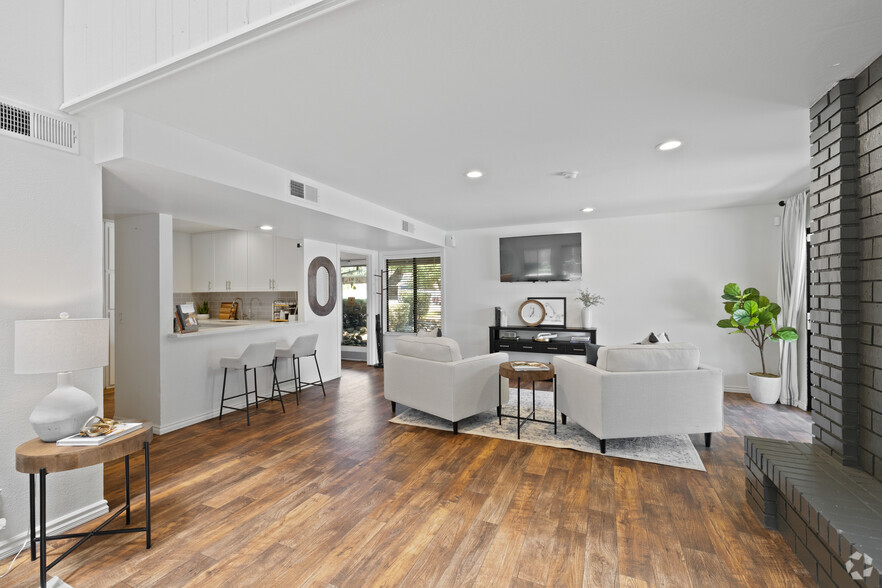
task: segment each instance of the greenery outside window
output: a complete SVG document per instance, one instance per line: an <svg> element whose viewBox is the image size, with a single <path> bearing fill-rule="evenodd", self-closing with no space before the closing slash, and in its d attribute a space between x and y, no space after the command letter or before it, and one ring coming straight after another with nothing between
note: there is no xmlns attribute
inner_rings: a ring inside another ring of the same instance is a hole
<svg viewBox="0 0 882 588"><path fill-rule="evenodd" d="M342 321L342 346L367 347L367 265L356 265L341 267L342 297L343 304Z"/></svg>
<svg viewBox="0 0 882 588"><path fill-rule="evenodd" d="M386 320L387 331L413 333L423 330L441 327L442 306L441 293L441 257L415 257L413 258L391 259L386 260L387 279Z"/></svg>

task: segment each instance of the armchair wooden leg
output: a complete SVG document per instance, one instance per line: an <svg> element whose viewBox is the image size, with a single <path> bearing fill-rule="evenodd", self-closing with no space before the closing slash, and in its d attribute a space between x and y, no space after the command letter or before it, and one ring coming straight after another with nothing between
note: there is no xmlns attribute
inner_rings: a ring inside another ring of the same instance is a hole
<svg viewBox="0 0 882 588"><path fill-rule="evenodd" d="M563 413L561 413L561 423L564 425L566 425L567 420L567 416Z"/></svg>
<svg viewBox="0 0 882 588"><path fill-rule="evenodd" d="M705 433L705 446L708 448L712 447L711 446L711 439L712 433Z"/></svg>
<svg viewBox="0 0 882 588"><path fill-rule="evenodd" d="M395 401L391 401L391 405L392 413L395 414L396 412L396 403Z"/></svg>
<svg viewBox="0 0 882 588"><path fill-rule="evenodd" d="M458 434L458 421L453 423L453 432L454 434Z"/></svg>
<svg viewBox="0 0 882 588"><path fill-rule="evenodd" d="M601 439L600 442L600 448L601 454L605 454L606 452L606 441L605 439Z"/></svg>

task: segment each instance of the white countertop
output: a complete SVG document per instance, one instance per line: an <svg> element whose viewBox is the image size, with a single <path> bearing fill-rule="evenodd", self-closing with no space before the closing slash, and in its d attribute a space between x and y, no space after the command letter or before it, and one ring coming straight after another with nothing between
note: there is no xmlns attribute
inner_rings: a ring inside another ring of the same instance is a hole
<svg viewBox="0 0 882 588"><path fill-rule="evenodd" d="M246 331L276 328L285 326L306 324L306 321L296 320L283 321L255 320L234 320L204 319L199 321L199 330L191 333L172 333L167 336L170 338L193 338L202 336L217 335Z"/></svg>

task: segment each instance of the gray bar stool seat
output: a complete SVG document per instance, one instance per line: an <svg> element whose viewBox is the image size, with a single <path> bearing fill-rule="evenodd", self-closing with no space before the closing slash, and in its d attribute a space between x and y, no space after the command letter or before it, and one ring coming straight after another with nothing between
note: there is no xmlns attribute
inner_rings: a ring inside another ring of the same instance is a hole
<svg viewBox="0 0 882 588"><path fill-rule="evenodd" d="M280 384L293 381L295 382L295 389L290 392L295 393L295 397L299 406L299 397L302 391L303 385L321 385L323 392L323 396L326 396L324 385L316 355L316 350L318 334L298 336L290 346L284 347L280 347L275 350L275 360L292 358L293 377L286 380L280 380L276 379L276 386L281 398L281 391ZM319 380L314 382L303 382L301 377L300 358L313 356L318 374Z"/></svg>
<svg viewBox="0 0 882 588"><path fill-rule="evenodd" d="M222 419L224 408L242 411L246 412L247 423L250 427L250 415L249 394L254 393L255 400L254 405L256 409L259 402L269 400L275 400L275 393L278 387L275 369L275 355L276 341L250 344L239 357L222 357L219 362L224 371L221 404L219 412L219 420ZM271 388L271 397L262 397L258 395L256 372L257 367L271 367L273 372L273 384ZM225 392L227 373L230 369L242 370L244 378L244 393L226 397ZM224 404L226 400L230 400L245 396L245 409ZM253 373L254 389L249 391L247 374L250 369ZM281 404L283 412L285 412L284 404L280 393L278 400Z"/></svg>

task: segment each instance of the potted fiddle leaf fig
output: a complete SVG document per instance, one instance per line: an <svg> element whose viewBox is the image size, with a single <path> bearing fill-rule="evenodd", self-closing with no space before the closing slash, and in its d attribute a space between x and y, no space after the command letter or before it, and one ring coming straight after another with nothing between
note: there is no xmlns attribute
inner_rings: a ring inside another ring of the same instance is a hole
<svg viewBox="0 0 882 588"><path fill-rule="evenodd" d="M750 394L755 401L768 404L774 404L780 396L780 375L767 373L763 351L765 343L770 340L788 342L796 340L799 333L792 327L778 327L778 316L781 310L780 306L761 294L756 288L746 288L743 292L736 283L729 283L724 287L722 297L727 317L717 322L717 326L724 329L732 329L730 334L741 333L747 336L753 345L759 350L762 371L747 374Z"/></svg>

